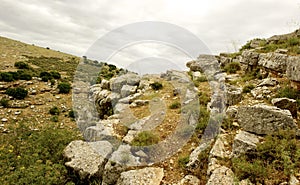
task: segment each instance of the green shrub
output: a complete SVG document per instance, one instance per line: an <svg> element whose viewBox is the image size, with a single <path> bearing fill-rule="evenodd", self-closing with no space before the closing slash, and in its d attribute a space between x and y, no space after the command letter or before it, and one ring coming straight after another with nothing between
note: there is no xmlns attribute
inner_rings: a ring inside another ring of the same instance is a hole
<svg viewBox="0 0 300 185"><path fill-rule="evenodd" d="M247 49L251 49L251 41L248 41L246 44L241 47L240 51L247 50Z"/></svg>
<svg viewBox="0 0 300 185"><path fill-rule="evenodd" d="M6 108L9 106L9 100L5 98L2 98L0 101L0 105Z"/></svg>
<svg viewBox="0 0 300 185"><path fill-rule="evenodd" d="M181 107L181 106L180 102L174 102L168 107L171 109L177 109Z"/></svg>
<svg viewBox="0 0 300 185"><path fill-rule="evenodd" d="M296 46L300 44L300 40L297 38L294 37L289 39L288 38L287 42L289 46Z"/></svg>
<svg viewBox="0 0 300 185"><path fill-rule="evenodd" d="M69 117L74 119L75 117L75 111L74 110L70 110L68 114L68 118Z"/></svg>
<svg viewBox="0 0 300 185"><path fill-rule="evenodd" d="M74 130L60 128L59 124L51 123L38 131L33 131L30 126L24 123L20 123L9 133L0 135L0 164L1 168L0 173L0 182L3 184L64 184L73 183L74 185L76 179L72 179L67 169L64 164L65 162L63 155L62 156L64 148L72 141L78 139L78 133Z"/></svg>
<svg viewBox="0 0 300 185"><path fill-rule="evenodd" d="M13 97L17 99L21 99L20 100L25 98L27 96L28 92L26 89L19 87L15 88L8 88L5 93L8 95Z"/></svg>
<svg viewBox="0 0 300 185"><path fill-rule="evenodd" d="M30 69L29 65L27 63L20 61L22 62L17 62L13 65L17 68L20 69Z"/></svg>
<svg viewBox="0 0 300 185"><path fill-rule="evenodd" d="M61 79L61 76L59 72L55 71L51 71L50 73L53 78L56 79Z"/></svg>
<svg viewBox="0 0 300 185"><path fill-rule="evenodd" d="M253 84L249 84L249 85L244 86L242 92L245 93L250 93L253 88L254 90L255 86Z"/></svg>
<svg viewBox="0 0 300 185"><path fill-rule="evenodd" d="M47 72L43 71L45 72L41 72L39 76L42 80L42 81L47 82L53 78L51 74L52 73Z"/></svg>
<svg viewBox="0 0 300 185"><path fill-rule="evenodd" d="M204 106L201 106L200 104L200 111L198 122L195 129L198 133L202 133L207 126L208 122L209 122L210 114L207 110L208 109Z"/></svg>
<svg viewBox="0 0 300 185"><path fill-rule="evenodd" d="M22 73L22 75L21 73L19 79L22 80L27 80L28 81L32 79L32 76L30 74L26 73Z"/></svg>
<svg viewBox="0 0 300 185"><path fill-rule="evenodd" d="M140 132L134 139L131 144L134 146L147 146L152 145L158 143L160 139L159 138L158 136L153 133L149 131L142 131L144 132Z"/></svg>
<svg viewBox="0 0 300 185"><path fill-rule="evenodd" d="M55 80L53 79L50 80L51 86L51 87L55 85Z"/></svg>
<svg viewBox="0 0 300 185"><path fill-rule="evenodd" d="M52 115L59 115L60 113L60 111L58 107L55 106L53 107L49 110L49 113Z"/></svg>
<svg viewBox="0 0 300 185"><path fill-rule="evenodd" d="M237 71L241 69L240 64L239 62L233 62L226 64L224 68L224 70L228 73L233 74L231 73L236 73Z"/></svg>
<svg viewBox="0 0 300 185"><path fill-rule="evenodd" d="M71 88L71 84L67 82L63 82L59 84L58 85L59 93L61 93L66 94L70 92Z"/></svg>
<svg viewBox="0 0 300 185"><path fill-rule="evenodd" d="M185 168L189 161L189 155L185 156L180 156L178 159L178 164L181 168Z"/></svg>
<svg viewBox="0 0 300 185"><path fill-rule="evenodd" d="M0 76L1 80L2 81L6 82L10 82L14 81L13 75L11 73L7 72L4 72L0 73L1 78Z"/></svg>
<svg viewBox="0 0 300 185"><path fill-rule="evenodd" d="M257 145L257 149L255 151L251 151L237 158L233 158L232 162L234 171L237 176L240 180L243 179L248 178L254 183L259 183L266 184L266 181L271 182L274 184L279 184L286 181L290 175L299 172L300 164L300 144L295 132L296 131L287 130L283 131L279 131L274 135L269 135L265 137L265 141Z"/></svg>
<svg viewBox="0 0 300 185"><path fill-rule="evenodd" d="M53 122L58 122L59 120L58 116L56 115L52 117L49 119Z"/></svg>
<svg viewBox="0 0 300 185"><path fill-rule="evenodd" d="M163 85L159 82L153 82L155 83L151 83L150 86L153 90L159 90L163 88Z"/></svg>
<svg viewBox="0 0 300 185"><path fill-rule="evenodd" d="M204 106L206 106L211 100L210 95L209 97L206 93L200 92L198 94L199 99L199 103Z"/></svg>

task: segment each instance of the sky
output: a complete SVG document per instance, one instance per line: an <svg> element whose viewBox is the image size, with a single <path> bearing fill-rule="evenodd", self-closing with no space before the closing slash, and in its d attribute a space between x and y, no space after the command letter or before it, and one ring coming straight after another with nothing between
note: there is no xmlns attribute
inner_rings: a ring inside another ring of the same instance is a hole
<svg viewBox="0 0 300 185"><path fill-rule="evenodd" d="M86 55L91 49L96 48L95 43L104 38L107 34L131 24L148 21L161 22L182 28L202 41L209 50L209 54L218 54L222 52L234 52L247 41L254 38L267 38L273 35L291 32L300 27L300 0L208 0L127 0L44 0L0 0L0 36L6 37L25 42L80 56ZM157 59L156 64L167 60L180 66L195 56L190 56L185 53L186 48L179 47L165 43L140 41L122 46L116 50L109 60L113 63L122 66L131 66L138 61L148 61ZM125 32L105 43L105 47L111 47L118 39L132 36ZM162 31L161 37L173 37L172 33ZM186 37L177 38L183 32L176 32L176 38L183 41ZM149 32L149 30L139 27L140 32ZM87 56L101 61L95 56ZM205 50L199 49L199 54Z"/></svg>

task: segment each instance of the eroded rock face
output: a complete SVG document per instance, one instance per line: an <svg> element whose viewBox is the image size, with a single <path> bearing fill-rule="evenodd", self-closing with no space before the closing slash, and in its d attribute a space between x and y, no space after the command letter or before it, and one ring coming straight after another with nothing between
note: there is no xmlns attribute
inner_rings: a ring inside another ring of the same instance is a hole
<svg viewBox="0 0 300 185"><path fill-rule="evenodd" d="M281 73L285 73L287 68L287 55L283 54L275 53L268 53L264 54L260 54L259 57L258 65L259 65L267 69L269 69L273 71Z"/></svg>
<svg viewBox="0 0 300 185"><path fill-rule="evenodd" d="M242 56L240 62L241 64L246 66L246 71L250 71L257 67L258 63L259 54L257 52L251 51L245 50L247 51L243 51Z"/></svg>
<svg viewBox="0 0 300 185"><path fill-rule="evenodd" d="M78 174L81 179L87 179L93 177L97 177L101 178L102 174L103 174L104 166L107 160L105 158L111 151L111 149L103 154L107 153L104 157L94 150L92 146L86 142L78 140L77 141L73 141L65 148L64 152L64 156L71 161L65 163L66 166L71 168Z"/></svg>
<svg viewBox="0 0 300 185"><path fill-rule="evenodd" d="M294 118L297 118L297 104L296 100L292 99L284 98L273 98L275 99L271 99L273 100L271 101L273 105L281 109L285 109L289 110Z"/></svg>
<svg viewBox="0 0 300 185"><path fill-rule="evenodd" d="M121 93L121 88L122 90L123 85L138 86L140 82L141 78L139 75L132 73L127 73L127 74L114 78L113 77L110 81L110 87L112 91L117 93Z"/></svg>
<svg viewBox="0 0 300 185"><path fill-rule="evenodd" d="M300 57L293 56L289 56L291 57L288 57L287 62L288 63L287 66L286 75L287 73L288 78L294 81L300 82Z"/></svg>
<svg viewBox="0 0 300 185"><path fill-rule="evenodd" d="M257 104L259 105L249 106L239 107L238 110L238 121L241 127L246 131L258 134L273 134L277 131L283 129L291 129L298 130L297 126L293 121L292 115L291 115L290 111L286 110L282 110L276 107L263 104Z"/></svg>
<svg viewBox="0 0 300 185"><path fill-rule="evenodd" d="M242 89L237 87L231 86L227 86L226 98L227 100L226 102L228 106L234 105L238 103L242 100Z"/></svg>
<svg viewBox="0 0 300 185"><path fill-rule="evenodd" d="M256 146L259 142L259 138L254 134L249 133L244 131L240 131L235 137L234 139L233 148L233 154L236 158L237 157L241 154L244 154L250 151L254 151L256 148Z"/></svg>
<svg viewBox="0 0 300 185"><path fill-rule="evenodd" d="M121 173L121 175L117 182L117 185L142 185L140 184L147 185L159 185L164 175L163 170L162 168L146 167L148 168L145 168L137 170L132 170L125 172Z"/></svg>
<svg viewBox="0 0 300 185"><path fill-rule="evenodd" d="M234 183L234 174L231 169L228 168L224 166L221 166L221 167L214 170L207 183L205 184L208 185L233 185Z"/></svg>

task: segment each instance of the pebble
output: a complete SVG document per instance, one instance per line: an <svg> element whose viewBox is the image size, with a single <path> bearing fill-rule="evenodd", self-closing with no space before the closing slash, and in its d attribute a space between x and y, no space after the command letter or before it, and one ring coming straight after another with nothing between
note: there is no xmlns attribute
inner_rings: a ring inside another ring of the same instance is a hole
<svg viewBox="0 0 300 185"><path fill-rule="evenodd" d="M22 114L21 113L21 111L17 111L13 114L18 115Z"/></svg>
<svg viewBox="0 0 300 185"><path fill-rule="evenodd" d="M36 107L33 105L31 105L30 108L33 109Z"/></svg>
<svg viewBox="0 0 300 185"><path fill-rule="evenodd" d="M62 98L59 96L54 97L57 99L58 99Z"/></svg>
<svg viewBox="0 0 300 185"><path fill-rule="evenodd" d="M6 118L2 118L1 121L3 122L7 122L9 120Z"/></svg>

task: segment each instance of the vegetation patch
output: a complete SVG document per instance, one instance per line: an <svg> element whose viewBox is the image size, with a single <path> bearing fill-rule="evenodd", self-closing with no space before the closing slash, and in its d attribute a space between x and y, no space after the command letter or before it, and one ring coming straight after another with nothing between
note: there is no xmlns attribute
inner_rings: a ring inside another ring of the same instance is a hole
<svg viewBox="0 0 300 185"><path fill-rule="evenodd" d="M177 109L181 107L181 106L180 102L176 102L178 101L174 102L168 107L171 109Z"/></svg>
<svg viewBox="0 0 300 185"><path fill-rule="evenodd" d="M151 83L150 86L153 90L159 90L163 88L163 87L162 83L158 82L153 82L155 83Z"/></svg>
<svg viewBox="0 0 300 185"><path fill-rule="evenodd" d="M155 134L149 131L144 131L142 132L141 132L136 136L132 142L132 145L135 146L147 146L151 145L156 144L159 142L160 138Z"/></svg>
<svg viewBox="0 0 300 185"><path fill-rule="evenodd" d="M11 96L16 99L22 100L23 99L27 96L28 92L26 89L19 87L15 88L9 88L4 92L8 95Z"/></svg>
<svg viewBox="0 0 300 185"><path fill-rule="evenodd" d="M62 83L58 84L59 93L68 94L70 92L71 88L71 84L67 82L60 82Z"/></svg>
<svg viewBox="0 0 300 185"><path fill-rule="evenodd" d="M250 93L253 88L254 90L255 86L253 84L249 84L249 85L244 86L242 92L245 93Z"/></svg>
<svg viewBox="0 0 300 185"><path fill-rule="evenodd" d="M235 73L239 70L241 70L240 63L238 62L233 62L226 64L224 67L224 71L231 74Z"/></svg>

